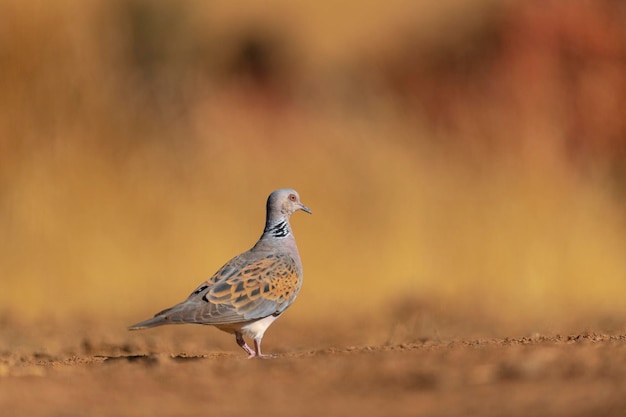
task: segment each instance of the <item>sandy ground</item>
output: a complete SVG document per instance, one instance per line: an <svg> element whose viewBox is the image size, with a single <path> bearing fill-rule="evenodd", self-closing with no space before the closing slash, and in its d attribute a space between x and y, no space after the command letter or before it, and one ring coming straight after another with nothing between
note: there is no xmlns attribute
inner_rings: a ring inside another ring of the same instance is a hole
<svg viewBox="0 0 626 417"><path fill-rule="evenodd" d="M376 415L385 416L626 416L626 336L617 332L588 331L571 334L534 334L516 337L473 337L471 330L459 337L448 336L444 330L427 336L382 326L367 320L304 322L295 317L277 323L265 334L265 351L278 353L277 359L247 360L230 335L201 326L172 326L138 332L129 332L124 329L125 320L57 320L30 322L5 315L0 321L0 408L2 416L196 416L265 415L318 416Z"/></svg>

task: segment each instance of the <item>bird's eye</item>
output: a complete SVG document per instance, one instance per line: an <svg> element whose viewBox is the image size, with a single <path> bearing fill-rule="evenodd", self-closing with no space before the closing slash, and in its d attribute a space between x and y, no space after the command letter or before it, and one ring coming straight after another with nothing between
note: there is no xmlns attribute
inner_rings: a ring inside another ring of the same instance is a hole
<svg viewBox="0 0 626 417"><path fill-rule="evenodd" d="M290 194L289 196L289 200L293 201L294 203L297 199L295 195L296 194Z"/></svg>

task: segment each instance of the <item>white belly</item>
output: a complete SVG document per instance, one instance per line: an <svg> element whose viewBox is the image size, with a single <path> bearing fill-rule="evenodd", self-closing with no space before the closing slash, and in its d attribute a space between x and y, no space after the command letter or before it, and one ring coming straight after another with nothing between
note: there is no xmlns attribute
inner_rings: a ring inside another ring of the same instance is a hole
<svg viewBox="0 0 626 417"><path fill-rule="evenodd" d="M271 315L264 318L250 323L242 326L243 333L252 338L262 338L265 332L269 326L279 317Z"/></svg>
<svg viewBox="0 0 626 417"><path fill-rule="evenodd" d="M262 338L265 332L269 326L279 317L271 315L270 316L257 320L249 322L239 323L225 325L221 325L215 326L219 329L230 333L240 332L249 337L254 339L257 338Z"/></svg>

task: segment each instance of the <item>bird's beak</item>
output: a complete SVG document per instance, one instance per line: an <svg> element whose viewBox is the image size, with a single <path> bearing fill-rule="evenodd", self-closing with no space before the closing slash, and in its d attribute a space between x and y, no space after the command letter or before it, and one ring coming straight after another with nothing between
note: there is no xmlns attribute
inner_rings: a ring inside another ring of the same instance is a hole
<svg viewBox="0 0 626 417"><path fill-rule="evenodd" d="M299 208L309 214L312 214L312 212L309 208L304 205L300 203Z"/></svg>

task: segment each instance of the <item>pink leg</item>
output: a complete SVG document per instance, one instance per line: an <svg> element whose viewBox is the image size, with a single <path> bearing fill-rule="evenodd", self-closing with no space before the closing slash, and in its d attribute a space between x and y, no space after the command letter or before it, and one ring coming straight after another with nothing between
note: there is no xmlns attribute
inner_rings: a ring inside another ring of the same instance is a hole
<svg viewBox="0 0 626 417"><path fill-rule="evenodd" d="M242 334L236 331L235 335L237 344L249 355L248 358L252 358L256 355L255 351L250 348L245 341ZM256 340L255 342L255 348L256 346Z"/></svg>
<svg viewBox="0 0 626 417"><path fill-rule="evenodd" d="M261 338L255 338L254 340L255 352L255 356L261 358L274 358L278 355L272 354L262 354L261 351Z"/></svg>

